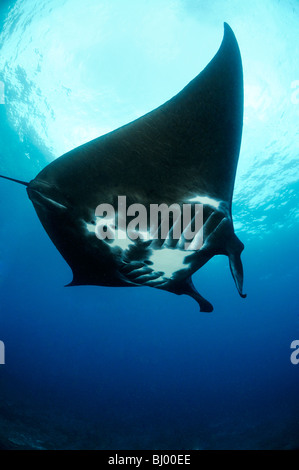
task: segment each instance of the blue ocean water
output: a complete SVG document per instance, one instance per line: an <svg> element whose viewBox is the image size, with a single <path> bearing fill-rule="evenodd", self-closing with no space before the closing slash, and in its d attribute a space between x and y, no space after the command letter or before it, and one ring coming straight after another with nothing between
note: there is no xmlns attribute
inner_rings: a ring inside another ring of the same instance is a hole
<svg viewBox="0 0 299 470"><path fill-rule="evenodd" d="M74 147L130 121L161 104L187 84L212 58L221 41L224 20L232 26L238 40L243 60L245 93L244 131L233 204L236 233L245 245L243 258L247 299L241 299L236 292L226 258L214 258L194 275L194 282L200 292L214 304L214 313L202 314L192 299L145 287L136 289L93 287L63 288L71 279L71 271L45 233L22 186L4 180L0 182L0 338L5 344L5 365L0 365L0 448L35 449L293 449L299 447L299 366L291 363L291 342L299 339L298 296L298 222L299 218L298 121L299 104L298 33L299 10L297 1L264 0L240 3L236 0L204 2L180 0L139 1L75 0L18 0L1 2L0 77L2 85L0 111L0 173L27 181L31 179L50 161Z"/></svg>

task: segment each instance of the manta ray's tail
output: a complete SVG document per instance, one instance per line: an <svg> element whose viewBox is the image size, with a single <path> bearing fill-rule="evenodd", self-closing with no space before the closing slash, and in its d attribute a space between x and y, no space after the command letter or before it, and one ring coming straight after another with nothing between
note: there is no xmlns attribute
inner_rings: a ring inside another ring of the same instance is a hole
<svg viewBox="0 0 299 470"><path fill-rule="evenodd" d="M21 184L25 186L28 186L29 184L29 183L19 180L8 177L1 175L0 176L0 177L14 182Z"/></svg>

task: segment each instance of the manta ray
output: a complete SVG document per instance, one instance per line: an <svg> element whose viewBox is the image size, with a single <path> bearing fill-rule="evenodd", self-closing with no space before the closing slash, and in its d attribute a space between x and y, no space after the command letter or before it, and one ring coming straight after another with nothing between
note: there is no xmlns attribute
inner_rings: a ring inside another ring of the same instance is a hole
<svg viewBox="0 0 299 470"><path fill-rule="evenodd" d="M72 270L73 278L69 286L90 285L118 287L148 286L180 295L185 294L195 299L203 312L212 312L213 306L199 294L192 281L192 275L216 255L228 255L230 269L239 294L243 297L243 269L240 256L244 246L234 233L231 208L234 184L241 143L243 116L243 75L241 58L236 38L228 24L224 23L224 36L219 50L203 71L175 96L159 107L132 122L76 148L61 156L49 164L29 183L4 176L2 177L25 185L29 197L44 228L52 241ZM129 203L137 202L148 208L152 203L179 204L203 204L202 246L195 250L184 250L184 231L179 239L171 238L172 224L167 237L155 239L149 237L120 240L99 239L95 234L97 223L95 209L102 202L116 207L116 201L119 195L125 195Z"/></svg>

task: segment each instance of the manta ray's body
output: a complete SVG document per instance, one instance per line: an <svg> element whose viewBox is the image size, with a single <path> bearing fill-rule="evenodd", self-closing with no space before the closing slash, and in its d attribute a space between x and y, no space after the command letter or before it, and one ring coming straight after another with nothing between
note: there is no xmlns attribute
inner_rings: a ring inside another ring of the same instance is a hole
<svg viewBox="0 0 299 470"><path fill-rule="evenodd" d="M243 272L240 255L244 247L234 233L231 212L232 196L241 140L243 113L243 84L241 59L236 39L230 27L225 23L225 33L220 49L208 66L176 96L158 108L133 122L73 150L54 161L39 173L36 178L27 185L28 194L45 229L54 243L73 271L73 280L70 285L139 286L151 286L178 294L188 294L198 302L202 311L212 311L212 306L194 288L191 276L217 253L229 256L230 267L239 292L242 297ZM204 244L200 250L186 251L182 248L182 240L137 240L124 243L101 240L95 236L96 217L95 210L100 203L115 205L119 195L125 195L129 204L137 202L149 208L150 204L167 204L202 203L204 220L203 233Z"/></svg>

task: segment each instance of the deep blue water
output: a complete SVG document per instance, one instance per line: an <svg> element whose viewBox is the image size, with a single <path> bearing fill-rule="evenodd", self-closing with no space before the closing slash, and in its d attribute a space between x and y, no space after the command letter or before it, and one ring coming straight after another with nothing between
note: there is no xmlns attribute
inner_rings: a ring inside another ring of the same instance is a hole
<svg viewBox="0 0 299 470"><path fill-rule="evenodd" d="M45 233L23 188L4 180L0 182L0 338L5 343L6 365L0 365L0 448L89 449L286 449L299 448L299 365L290 363L291 342L299 337L298 299L299 255L298 232L298 106L289 100L284 110L285 117L275 130L271 124L272 113L277 111L274 95L274 106L266 114L263 103L256 111L264 114L260 121L248 111L244 123L244 139L240 159L243 170L238 173L234 215L238 235L246 246L242 256L245 273L245 301L238 296L230 274L227 259L216 257L195 274L194 281L200 292L214 304L214 313L202 314L192 299L149 288L134 289L93 287L63 288L71 279L71 271ZM10 48L17 44L19 54L5 47L5 40L15 34L17 21L9 23L8 8L13 2L3 5L3 17L7 22L1 49L7 54L5 68L7 102L0 106L0 173L25 180L33 178L54 156L50 132L58 132L45 109L37 113L41 106L37 96L30 94L37 73L27 70L22 53L30 43L13 42ZM287 8L293 20L289 28L298 26L298 12L291 1L284 7L275 2L278 8ZM281 67L286 71L286 64L293 63L292 47L289 43L289 57L284 53ZM279 14L268 12L279 36ZM254 22L244 11L239 14L239 23ZM27 23L23 17L24 28L36 28L33 15ZM26 15L28 2L20 3L19 15ZM42 53L47 54L47 42L36 45ZM59 114L59 108L47 97L53 113ZM228 16L234 17L234 2L229 2ZM80 127L90 118L88 113L80 117ZM70 143L61 141L58 146L63 152ZM257 24L257 32L262 36L263 24ZM290 80L299 79L292 68ZM246 65L249 36L243 59ZM195 7L187 15L197 18ZM266 96L268 91L266 82L262 91ZM162 6L167 8L171 2L164 1ZM253 156L252 165L244 165ZM207 11L207 25L212 13ZM26 127L25 119L33 121ZM258 155L258 167L253 159Z"/></svg>

